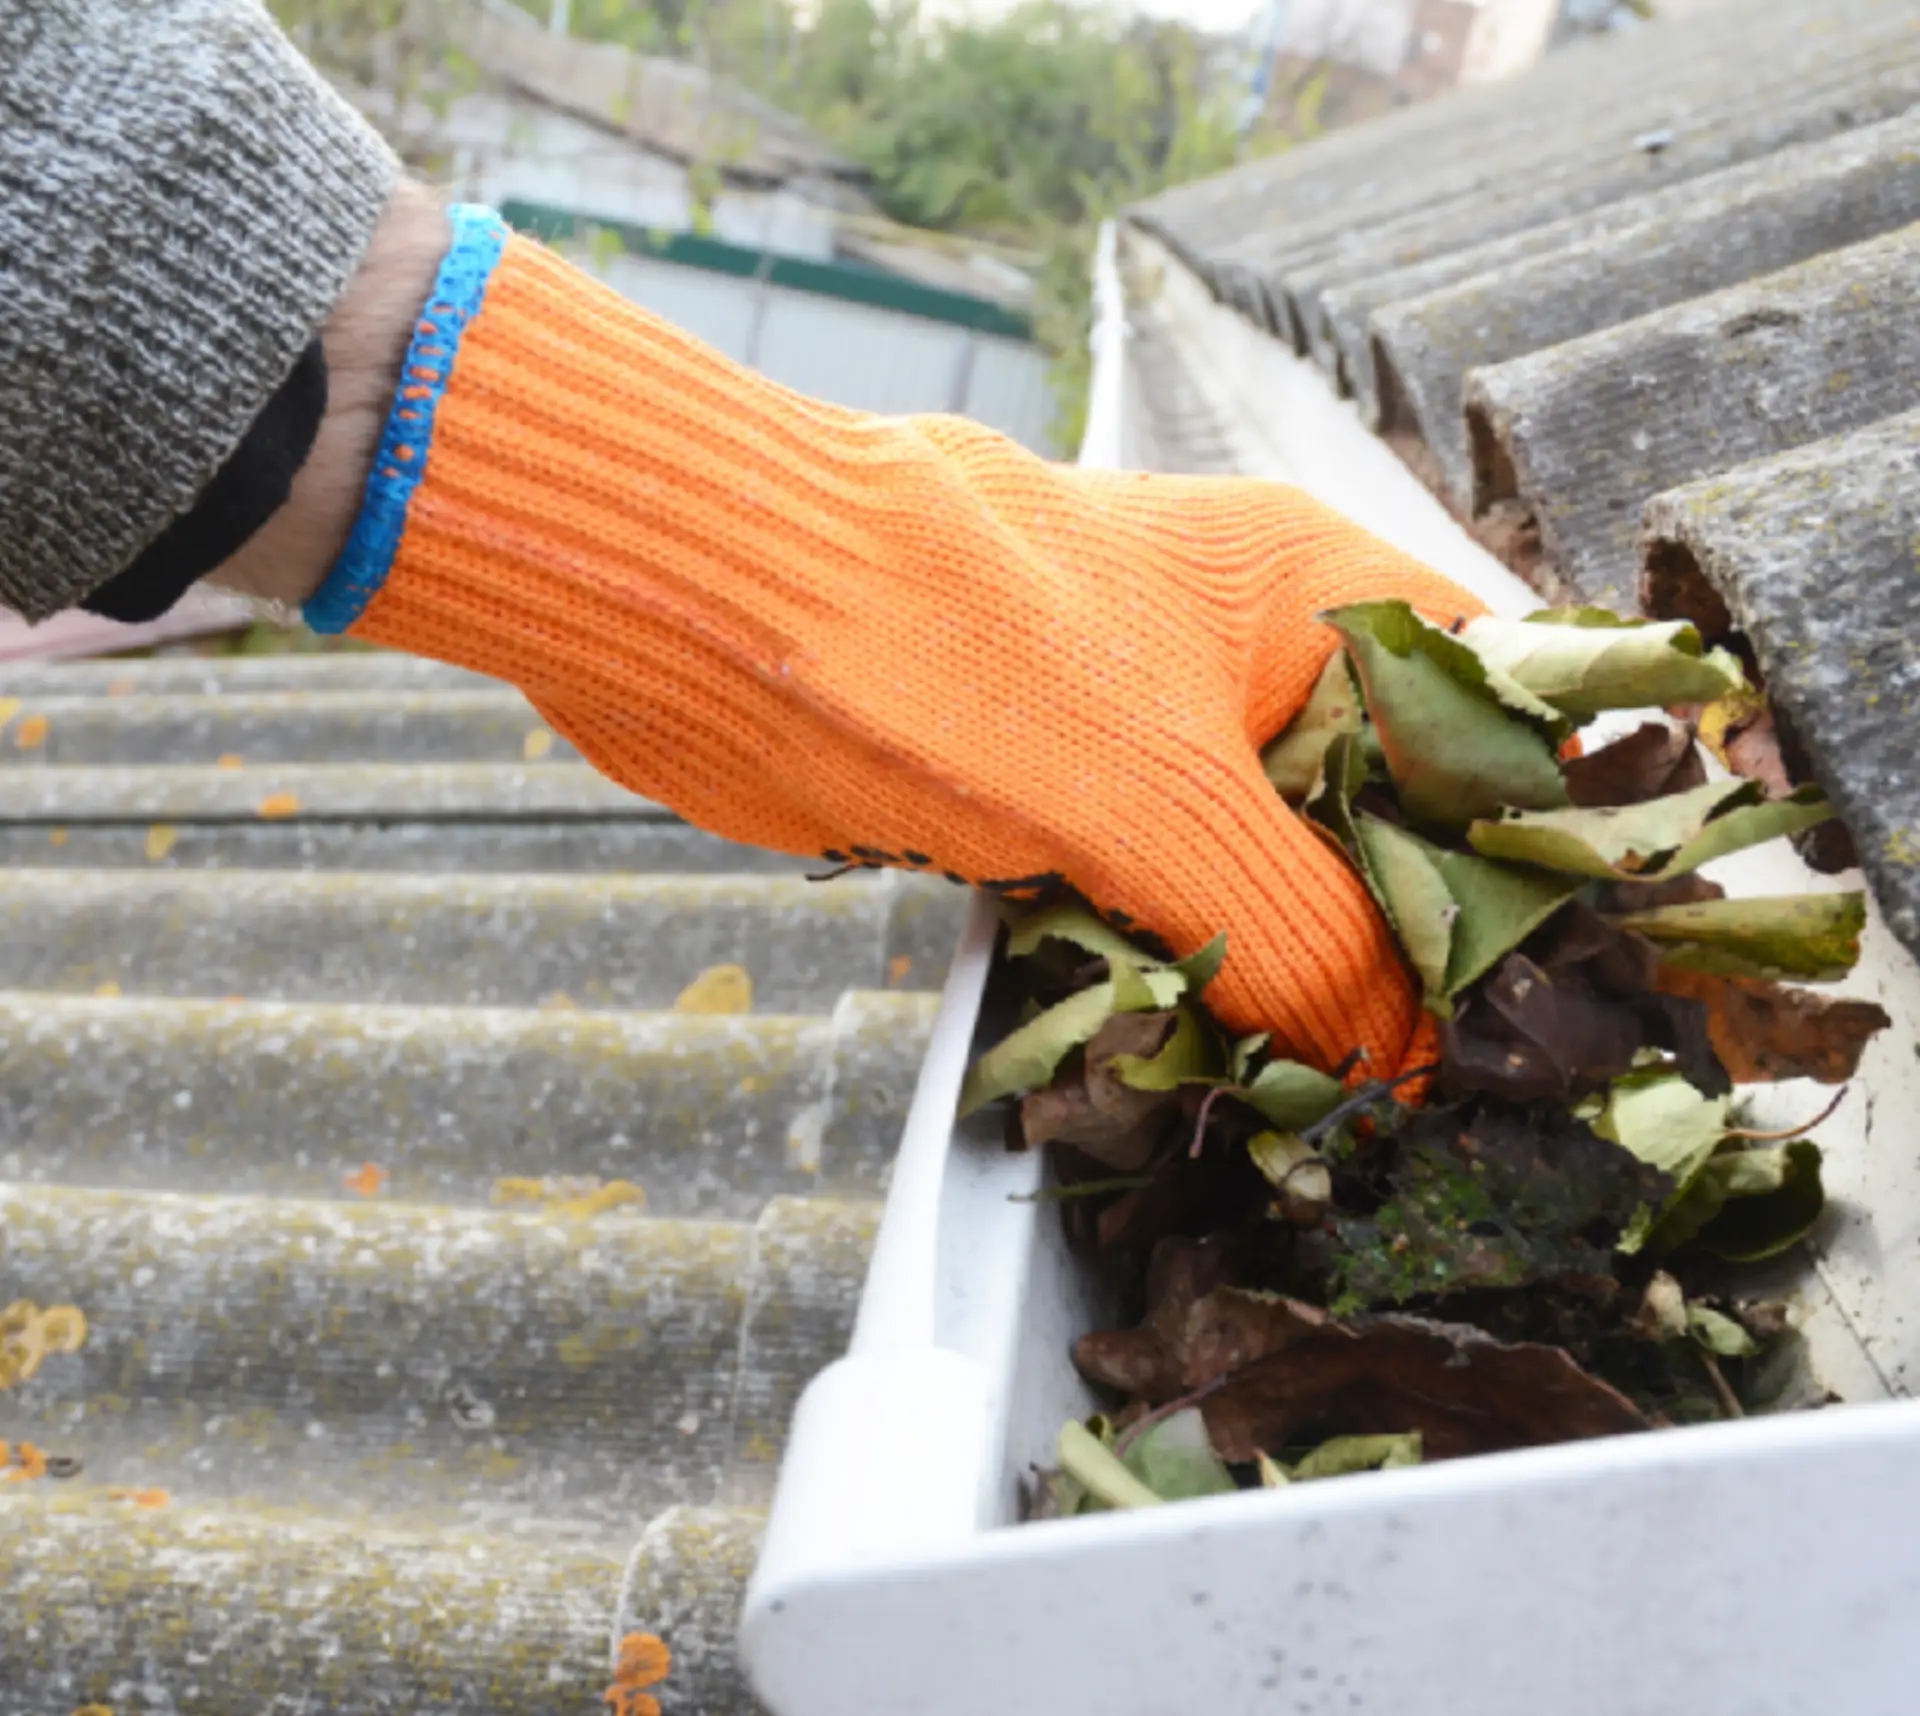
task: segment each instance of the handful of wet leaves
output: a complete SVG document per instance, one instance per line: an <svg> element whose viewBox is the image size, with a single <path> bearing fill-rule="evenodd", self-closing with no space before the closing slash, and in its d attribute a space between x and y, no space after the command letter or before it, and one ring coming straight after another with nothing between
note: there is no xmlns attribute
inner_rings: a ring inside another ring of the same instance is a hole
<svg viewBox="0 0 1920 1716"><path fill-rule="evenodd" d="M1738 1086L1793 1078L1843 1085L1886 1014L1800 986L1843 978L1855 963L1866 910L1858 893L1732 899L1698 872L1713 859L1814 828L1832 815L1817 788L1771 797L1751 779L1708 780L1690 722L1659 714L1599 745L1575 732L1608 711L1705 711L1755 697L1731 653L1705 650L1693 627L1570 609L1444 631L1385 601L1322 615L1343 641L1305 709L1265 754L1269 779L1356 868L1385 915L1439 1030L1431 1064L1404 1071L1349 1064L1325 1073L1223 1031L1204 1004L1225 940L1179 960L1139 946L1076 901L1048 901L1012 917L995 995L1020 1021L969 1070L962 1112L1007 1099L1010 1147L1045 1150L1069 1239L1112 1271L1138 1325L1084 1334L1072 1357L1112 1408L1062 1431L1057 1469L1038 1475L1031 1512L1052 1517L1815 1403L1786 1306L1742 1286L1755 1267L1795 1246L1822 1212L1821 1151L1804 1128L1765 1134L1743 1124Z"/></svg>

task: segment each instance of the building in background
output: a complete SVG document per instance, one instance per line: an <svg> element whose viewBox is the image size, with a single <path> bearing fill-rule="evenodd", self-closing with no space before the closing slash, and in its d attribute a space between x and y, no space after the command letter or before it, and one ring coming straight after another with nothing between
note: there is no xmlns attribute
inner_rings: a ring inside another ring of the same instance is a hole
<svg viewBox="0 0 1920 1716"><path fill-rule="evenodd" d="M863 173L795 118L693 66L551 32L503 0L460 8L432 79L382 78L347 91L403 152L459 197L498 207L510 223L556 244L623 293L782 384L852 407L890 413L935 411L964 413L1043 451L1055 413L1044 352L1033 341L1029 277L979 243L888 224L865 193Z"/></svg>

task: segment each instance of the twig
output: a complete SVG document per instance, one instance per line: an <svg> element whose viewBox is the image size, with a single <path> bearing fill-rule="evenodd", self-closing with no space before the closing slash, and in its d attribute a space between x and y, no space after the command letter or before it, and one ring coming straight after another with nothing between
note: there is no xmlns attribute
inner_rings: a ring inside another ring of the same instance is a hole
<svg viewBox="0 0 1920 1716"><path fill-rule="evenodd" d="M1188 1394L1148 1412L1128 1426L1116 1439L1115 1452L1122 1456L1149 1429L1182 1411L1195 1407L1220 1389L1229 1379L1227 1375L1222 1375Z"/></svg>
<svg viewBox="0 0 1920 1716"><path fill-rule="evenodd" d="M1730 1419L1744 1419L1745 1412L1733 1390L1726 1380L1713 1354L1702 1347L1696 1347L1712 1388L1726 1416Z"/></svg>
<svg viewBox="0 0 1920 1716"><path fill-rule="evenodd" d="M1297 1135L1302 1143L1313 1146L1343 1123L1371 1107L1405 1085L1441 1071L1439 1062L1413 1070L1390 1081L1373 1081L1318 1121L1300 1131Z"/></svg>
<svg viewBox="0 0 1920 1716"><path fill-rule="evenodd" d="M1798 1126L1778 1131L1760 1131L1744 1129L1730 1129L1724 1134L1727 1138L1760 1143L1774 1143L1790 1141L1803 1136L1822 1124L1834 1114L1848 1093L1848 1087L1842 1087L1823 1111L1812 1119Z"/></svg>
<svg viewBox="0 0 1920 1716"><path fill-rule="evenodd" d="M1217 1085L1207 1091L1199 1110L1192 1144L1189 1151L1190 1159L1197 1159L1202 1155L1206 1128L1214 1102L1229 1089L1227 1085Z"/></svg>
<svg viewBox="0 0 1920 1716"><path fill-rule="evenodd" d="M1033 1203L1093 1196L1112 1191L1139 1189L1152 1184L1154 1176L1145 1174L1113 1177L1086 1181L1064 1186L1047 1187L1025 1194L1008 1194L1008 1201L1018 1203Z"/></svg>

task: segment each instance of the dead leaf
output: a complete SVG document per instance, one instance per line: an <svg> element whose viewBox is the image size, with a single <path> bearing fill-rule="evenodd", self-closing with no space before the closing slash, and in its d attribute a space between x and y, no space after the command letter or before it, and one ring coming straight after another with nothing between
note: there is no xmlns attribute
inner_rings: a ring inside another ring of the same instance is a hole
<svg viewBox="0 0 1920 1716"><path fill-rule="evenodd" d="M1278 738L1262 752L1262 768L1277 791L1294 803L1306 798L1320 778L1326 751L1337 737L1357 733L1364 722L1364 708L1345 655L1337 650L1329 659L1305 706Z"/></svg>
<svg viewBox="0 0 1920 1716"><path fill-rule="evenodd" d="M1803 1077L1832 1085L1853 1078L1869 1040L1892 1023L1888 1014L1874 1002L1828 998L1803 989L1762 981L1681 970L1662 964L1655 979L1660 992L1701 1005L1715 1053L1736 1083L1759 1083Z"/></svg>
<svg viewBox="0 0 1920 1716"><path fill-rule="evenodd" d="M684 1014L707 1015L738 1015L750 1012L753 1004L753 981L746 968L738 964L722 964L706 969L682 990L673 1003L673 1011Z"/></svg>
<svg viewBox="0 0 1920 1716"><path fill-rule="evenodd" d="M1865 895L1857 892L1731 898L1656 907L1615 920L1620 928L1660 944L1664 965L1725 976L1829 982L1846 977L1858 961L1866 914Z"/></svg>
<svg viewBox="0 0 1920 1716"><path fill-rule="evenodd" d="M298 814L302 807L299 797L289 791L267 795L256 805L256 815L262 819L272 820L289 818Z"/></svg>
<svg viewBox="0 0 1920 1716"><path fill-rule="evenodd" d="M1116 1015L1108 1019L1087 1045L1084 1067L1072 1077L1026 1096L1020 1104L1021 1133L1028 1148L1060 1142L1070 1144L1119 1175L1137 1172L1153 1159L1180 1110L1175 1089L1139 1088L1123 1079L1115 1061L1150 1062L1172 1042L1185 1015L1172 1011Z"/></svg>
<svg viewBox="0 0 1920 1716"><path fill-rule="evenodd" d="M386 1170L376 1164L369 1162L353 1173L344 1176L344 1184L359 1197L372 1198L378 1195L389 1176Z"/></svg>
<svg viewBox="0 0 1920 1716"><path fill-rule="evenodd" d="M1601 608L1545 610L1518 622L1484 615L1467 623L1461 641L1487 664L1567 716L1584 720L1609 710L1710 702L1744 687L1745 678L1737 659L1725 649L1705 650L1698 630L1689 622L1628 619Z"/></svg>
<svg viewBox="0 0 1920 1716"><path fill-rule="evenodd" d="M1563 1349L1502 1343L1477 1329L1395 1314L1344 1320L1292 1298L1215 1286L1194 1292L1210 1271L1192 1265L1192 1243L1170 1240L1155 1257L1160 1295L1140 1329L1089 1334L1074 1345L1075 1363L1090 1381L1160 1405L1218 1383L1201 1404L1213 1446L1222 1458L1236 1463L1330 1434L1420 1435L1426 1456L1437 1459L1647 1428L1647 1421L1624 1396L1586 1372Z"/></svg>
<svg viewBox="0 0 1920 1716"><path fill-rule="evenodd" d="M1692 790L1706 783L1705 769L1692 737L1685 728L1649 721L1603 749L1563 762L1562 771L1573 805L1582 809L1625 806Z"/></svg>
<svg viewBox="0 0 1920 1716"><path fill-rule="evenodd" d="M177 830L168 824L155 824L148 828L144 845L145 857L152 862L160 862L168 856L177 842Z"/></svg>

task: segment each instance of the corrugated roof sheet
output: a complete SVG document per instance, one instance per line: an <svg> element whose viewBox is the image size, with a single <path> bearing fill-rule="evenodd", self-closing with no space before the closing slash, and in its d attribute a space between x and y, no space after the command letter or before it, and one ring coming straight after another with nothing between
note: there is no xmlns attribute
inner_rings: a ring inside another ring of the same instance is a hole
<svg viewBox="0 0 1920 1716"><path fill-rule="evenodd" d="M616 1637L646 1630L673 1648L666 1708L750 1716L731 1633L791 1410L804 1383L845 1347L888 1168L965 898L918 876L805 882L795 861L729 846L598 780L506 687L426 664L359 654L265 661L26 664L0 669L0 1581L0 1712L160 1709L230 1716L300 1708L382 1716L530 1716L600 1709ZM752 975L752 1011L719 1017L675 1009L685 984L734 961ZM84 1312L84 1340L46 1337L43 1308Z"/></svg>
<svg viewBox="0 0 1920 1716"><path fill-rule="evenodd" d="M1914 501L1920 352L1920 17L1905 0L1781 0L1761 8L1737 3L1554 54L1524 78L1455 94L1155 199L1132 212L1223 300L1318 364L1458 516L1546 596L1697 616L1721 633L1739 630L1772 691L1788 762L1811 766L1840 803L1889 922L1920 953L1920 780L1907 755L1920 700L1920 502Z"/></svg>

